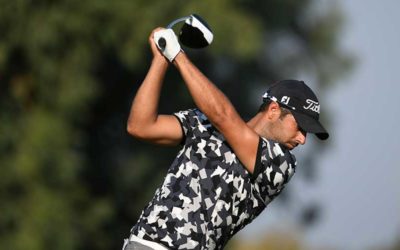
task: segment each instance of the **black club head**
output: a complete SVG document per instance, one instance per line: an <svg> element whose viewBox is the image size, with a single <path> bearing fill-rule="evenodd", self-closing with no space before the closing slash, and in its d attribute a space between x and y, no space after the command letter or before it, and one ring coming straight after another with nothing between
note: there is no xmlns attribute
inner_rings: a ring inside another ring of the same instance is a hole
<svg viewBox="0 0 400 250"><path fill-rule="evenodd" d="M185 21L179 33L178 37L181 44L187 47L197 49L206 47L211 44L213 39L213 35L212 31L209 26L203 18L196 14L193 14L189 16L177 19L170 23L166 28L171 28L177 23L181 21Z"/></svg>

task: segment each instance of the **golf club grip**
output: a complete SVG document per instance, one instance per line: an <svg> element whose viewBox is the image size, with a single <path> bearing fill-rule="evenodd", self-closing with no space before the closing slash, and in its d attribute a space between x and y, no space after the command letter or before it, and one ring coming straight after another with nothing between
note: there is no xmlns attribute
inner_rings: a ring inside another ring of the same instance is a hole
<svg viewBox="0 0 400 250"><path fill-rule="evenodd" d="M160 38L158 41L158 46L163 50L164 50L166 46L166 42L165 38Z"/></svg>

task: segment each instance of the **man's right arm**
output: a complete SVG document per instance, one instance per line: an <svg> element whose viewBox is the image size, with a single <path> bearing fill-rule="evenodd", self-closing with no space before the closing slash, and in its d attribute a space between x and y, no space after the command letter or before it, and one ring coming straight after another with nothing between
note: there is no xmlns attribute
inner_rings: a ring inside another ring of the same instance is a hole
<svg viewBox="0 0 400 250"><path fill-rule="evenodd" d="M246 169L253 174L256 163L258 148L260 140L259 135L251 128L242 119L227 97L196 67L184 53L179 53L174 60L174 65L176 66L184 80L187 87L197 107L206 115L209 120L223 135L228 143L232 148L238 158Z"/></svg>
<svg viewBox="0 0 400 250"><path fill-rule="evenodd" d="M163 81L168 66L168 62L156 47L153 41L153 32L148 39L154 56L150 68L133 101L127 125L127 129L128 133L137 138L143 140L153 143L163 145L178 145L181 141L183 137L181 126L177 118L172 115L162 115L158 114L158 104Z"/></svg>

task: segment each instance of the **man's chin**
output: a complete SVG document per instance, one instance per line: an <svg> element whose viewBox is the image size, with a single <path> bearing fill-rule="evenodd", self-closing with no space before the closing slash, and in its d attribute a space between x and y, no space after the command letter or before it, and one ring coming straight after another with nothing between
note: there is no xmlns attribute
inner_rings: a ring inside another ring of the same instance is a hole
<svg viewBox="0 0 400 250"><path fill-rule="evenodd" d="M290 150L291 150L297 147L299 145L297 144L285 143L284 145Z"/></svg>

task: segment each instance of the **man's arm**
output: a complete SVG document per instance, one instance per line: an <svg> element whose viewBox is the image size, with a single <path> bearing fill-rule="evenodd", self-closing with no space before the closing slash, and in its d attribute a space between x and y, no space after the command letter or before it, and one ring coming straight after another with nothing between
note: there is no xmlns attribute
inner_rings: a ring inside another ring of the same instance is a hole
<svg viewBox="0 0 400 250"><path fill-rule="evenodd" d="M181 141L183 136L181 127L177 118L171 115L158 115L158 104L161 90L165 74L168 67L168 62L156 47L153 41L154 30L149 38L149 42L153 55L153 59L150 68L133 101L127 125L127 129L128 133L135 137L152 143L164 145L178 145Z"/></svg>
<svg viewBox="0 0 400 250"><path fill-rule="evenodd" d="M189 59L184 53L179 53L174 61L174 65L177 67L181 74L197 107L207 116L210 121L223 135L235 153L248 171L252 173L254 170L259 139L258 134L249 127L247 125L241 118L229 100Z"/></svg>

